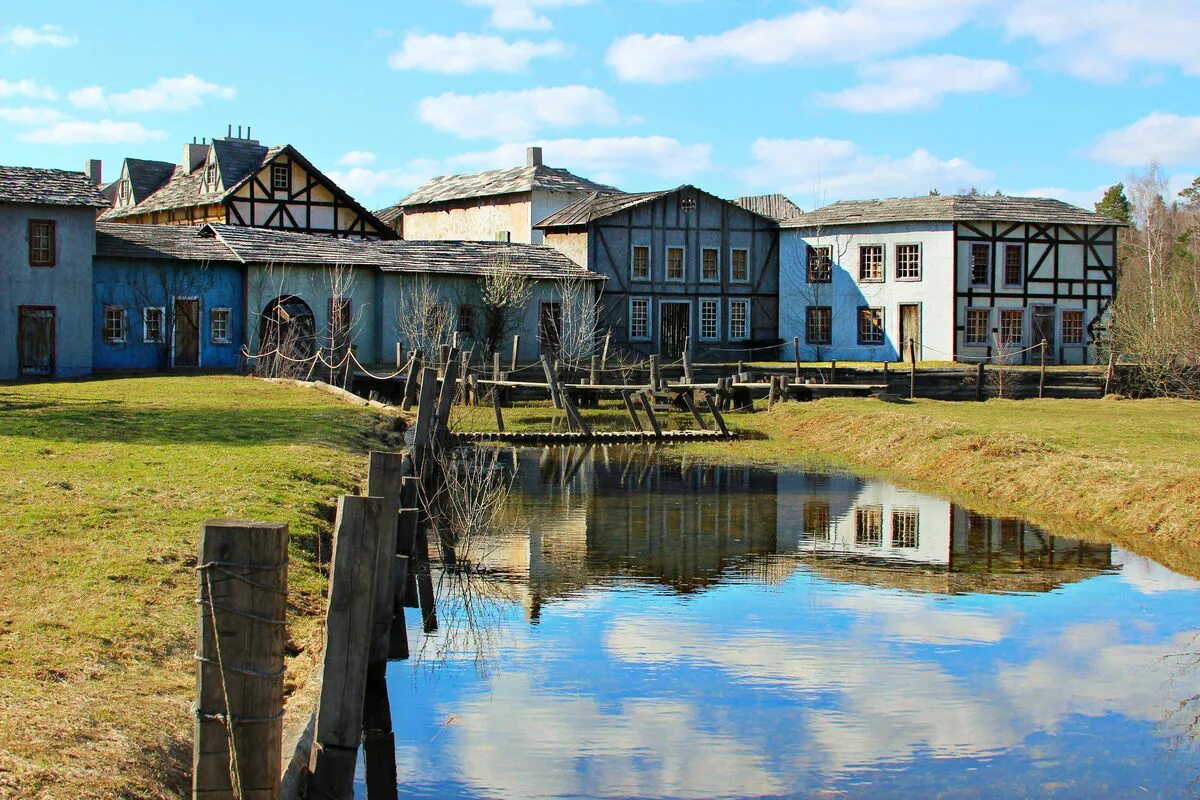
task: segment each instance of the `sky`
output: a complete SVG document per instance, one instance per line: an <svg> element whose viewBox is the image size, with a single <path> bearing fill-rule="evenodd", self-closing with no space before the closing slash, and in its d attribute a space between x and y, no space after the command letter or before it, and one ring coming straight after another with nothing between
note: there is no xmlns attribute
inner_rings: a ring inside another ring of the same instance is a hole
<svg viewBox="0 0 1200 800"><path fill-rule="evenodd" d="M1089 207L1107 187L1157 161L1175 191L1191 183L1200 161L1200 0L820 0L411 0L387 2L99 3L0 1L0 164L81 169L86 158L101 158L109 181L127 156L179 162L182 143L245 125L266 145L291 143L369 208L386 207L432 176L523 165L526 145L542 145L546 163L633 192L691 183L723 197L783 191L806 210L836 200L968 190L1056 197Z"/></svg>

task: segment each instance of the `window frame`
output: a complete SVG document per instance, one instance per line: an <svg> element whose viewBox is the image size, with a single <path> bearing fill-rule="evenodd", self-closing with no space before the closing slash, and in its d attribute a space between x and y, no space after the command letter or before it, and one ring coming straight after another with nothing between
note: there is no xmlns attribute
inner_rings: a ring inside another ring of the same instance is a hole
<svg viewBox="0 0 1200 800"><path fill-rule="evenodd" d="M746 341L750 340L752 331L751 318L751 299L730 298L727 318L728 320L728 341ZM743 320L743 324L745 328L743 335L739 336L734 334L734 327L735 317L733 310L735 306L739 306L745 309Z"/></svg>
<svg viewBox="0 0 1200 800"><path fill-rule="evenodd" d="M700 257L700 281L704 283L720 283L721 275L720 247L702 247ZM706 276L705 271L705 255L711 252L715 260L715 268L712 276Z"/></svg>
<svg viewBox="0 0 1200 800"><path fill-rule="evenodd" d="M1059 316L1058 334L1060 339L1060 345L1066 347L1083 347L1087 345L1087 337L1086 310L1081 308L1061 308ZM1066 323L1066 314L1077 314L1079 317L1079 337L1078 341L1068 341L1066 337L1067 330Z"/></svg>
<svg viewBox="0 0 1200 800"><path fill-rule="evenodd" d="M867 504L854 507L855 529L854 546L877 547L883 547L884 509L883 504ZM867 522L874 522L878 525L868 527Z"/></svg>
<svg viewBox="0 0 1200 800"><path fill-rule="evenodd" d="M719 297L703 297L699 299L698 318L698 336L700 341L720 341L721 335L721 303ZM714 313L713 328L714 332L711 337L705 335L705 329L704 310L706 305L714 309Z"/></svg>
<svg viewBox="0 0 1200 800"><path fill-rule="evenodd" d="M57 266L57 220L32 218L27 221L27 249L28 263L29 267L46 268L52 268ZM39 228L46 225L47 235L46 258L35 258L35 228Z"/></svg>
<svg viewBox="0 0 1200 800"><path fill-rule="evenodd" d="M213 344L232 344L232 311L231 307L223 306L210 307L209 324L210 342ZM224 314L225 337L218 337L216 333L216 321L219 314Z"/></svg>
<svg viewBox="0 0 1200 800"><path fill-rule="evenodd" d="M1025 247L1023 243L1011 242L1004 242L1003 284L1005 288L1022 288L1025 283L1025 269L1026 265L1025 256ZM1017 281L1013 282L1009 280L1009 266L1008 255L1011 249L1019 252L1018 277Z"/></svg>
<svg viewBox="0 0 1200 800"><path fill-rule="evenodd" d="M686 247L682 245L669 245L665 247L664 280L668 282L677 283L684 283L687 279L687 264ZM672 277L670 273L671 269L671 257L672 251L678 251L680 255L680 275L677 277Z"/></svg>
<svg viewBox="0 0 1200 800"><path fill-rule="evenodd" d="M857 283L882 283L886 282L886 246L881 243L867 243L858 245L858 264ZM863 270L864 266L863 253L869 249L878 250L879 256L879 273L878 277L864 277Z"/></svg>
<svg viewBox="0 0 1200 800"><path fill-rule="evenodd" d="M1026 315L1025 308L1000 307L998 316L997 333L1000 343L1006 347L1011 346L1024 347L1026 338ZM1020 321L1018 338L1014 340L1007 338L1005 324L1006 316L1010 319L1014 314L1019 316Z"/></svg>
<svg viewBox="0 0 1200 800"><path fill-rule="evenodd" d="M165 344L166 340L166 322L165 307L161 306L147 306L142 309L142 320L143 324L142 339L143 343L150 344ZM150 312L157 312L159 316L159 320L158 324L159 328L157 338L150 338L149 333L149 318Z"/></svg>
<svg viewBox="0 0 1200 800"><path fill-rule="evenodd" d="M204 181L205 185L211 189L215 188L219 184L218 168L215 160L209 162L205 167Z"/></svg>
<svg viewBox="0 0 1200 800"><path fill-rule="evenodd" d="M919 509L915 507L899 507L891 509L891 527L890 546L894 549L917 549L920 545L920 516ZM898 535L899 521L911 521L911 530L905 530L906 537L904 541L900 540ZM907 539L907 534L911 534L911 540Z"/></svg>
<svg viewBox="0 0 1200 800"><path fill-rule="evenodd" d="M832 245L806 245L806 283L811 284L823 284L832 283ZM814 270L813 268L814 256L819 251L824 251L826 254L825 270L822 277L814 278Z"/></svg>
<svg viewBox="0 0 1200 800"><path fill-rule="evenodd" d="M746 247L731 247L730 250L729 279L731 283L748 284L751 282L751 273L749 257L750 248ZM738 278L735 271L736 267L736 253L742 253L744 256L745 278Z"/></svg>
<svg viewBox="0 0 1200 800"><path fill-rule="evenodd" d="M885 308L881 306L868 306L864 305L858 307L856 315L856 327L857 345L865 347L880 347L886 343L886 325ZM864 339L863 312L878 312L878 342Z"/></svg>
<svg viewBox="0 0 1200 800"><path fill-rule="evenodd" d="M992 309L988 307L969 307L964 310L963 325L963 336L964 346L976 347L983 346L989 346L992 331L991 316ZM984 337L980 340L974 340L970 338L972 330L970 322L973 313L984 315L985 322L984 329Z"/></svg>
<svg viewBox="0 0 1200 800"><path fill-rule="evenodd" d="M456 311L455 332L473 339L476 337L476 330L478 317L475 304L458 304ZM464 321L469 321L468 326L464 330Z"/></svg>
<svg viewBox="0 0 1200 800"><path fill-rule="evenodd" d="M630 249L630 258L629 273L631 281L646 282L652 281L652 249L650 245L644 244L631 244ZM635 272L637 252L639 249L645 251L645 263L646 269L644 275L639 275Z"/></svg>
<svg viewBox="0 0 1200 800"><path fill-rule="evenodd" d="M826 542L830 540L833 527L830 505L827 500L809 500L804 502L802 509L803 526L802 535L815 541L822 541Z"/></svg>
<svg viewBox="0 0 1200 800"><path fill-rule="evenodd" d="M640 296L638 297L630 297L628 301L628 337L629 341L647 342L652 340L652 303L649 297ZM644 316L645 331L643 335L634 335L634 310L635 304L644 304L645 311Z"/></svg>
<svg viewBox="0 0 1200 800"><path fill-rule="evenodd" d="M128 336L128 320L127 310L124 305L112 304L104 304L103 309L103 321L101 334L104 344L117 345L126 343ZM119 315L120 336L109 336L109 313L116 311Z"/></svg>
<svg viewBox="0 0 1200 800"><path fill-rule="evenodd" d="M812 346L832 346L832 306L814 305L806 306L805 317L805 344ZM827 314L826 334L824 340L814 340L812 336L814 312L824 312Z"/></svg>
<svg viewBox="0 0 1200 800"><path fill-rule="evenodd" d="M992 243L988 242L972 242L970 247L968 264L969 268L968 278L970 286L984 288L991 286L994 268ZM985 275L983 281L977 281L975 273L975 251L981 248L986 251L986 260Z"/></svg>
<svg viewBox="0 0 1200 800"><path fill-rule="evenodd" d="M895 280L898 282L920 282L923 278L923 247L921 242L899 242L894 245L894 250L895 268L894 266ZM900 252L901 248L913 247L916 248L916 276L906 276L901 274L902 262Z"/></svg>
<svg viewBox="0 0 1200 800"><path fill-rule="evenodd" d="M271 169L270 184L272 193L279 192L284 192L290 194L292 185L291 164L287 162L280 163L276 162L271 164ZM276 185L276 176L281 173L284 178L284 185L280 186Z"/></svg>

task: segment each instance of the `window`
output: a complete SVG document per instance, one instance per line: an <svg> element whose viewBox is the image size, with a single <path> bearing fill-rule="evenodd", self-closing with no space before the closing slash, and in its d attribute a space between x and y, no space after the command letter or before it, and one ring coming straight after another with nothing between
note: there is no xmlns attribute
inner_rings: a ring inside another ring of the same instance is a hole
<svg viewBox="0 0 1200 800"><path fill-rule="evenodd" d="M734 340L744 340L749 338L749 300L731 300L729 308L729 339Z"/></svg>
<svg viewBox="0 0 1200 800"><path fill-rule="evenodd" d="M705 281L719 281L719 253L717 249L713 248L706 248L702 250L702 266L701 279Z"/></svg>
<svg viewBox="0 0 1200 800"><path fill-rule="evenodd" d="M1084 312L1080 310L1063 310L1062 315L1061 336L1063 345L1082 345L1084 341Z"/></svg>
<svg viewBox="0 0 1200 800"><path fill-rule="evenodd" d="M634 340L649 340L649 300L645 298L631 298L629 314L629 339Z"/></svg>
<svg viewBox="0 0 1200 800"><path fill-rule="evenodd" d="M882 535L883 509L881 505L859 507L855 508L855 544L876 547L881 546L883 540Z"/></svg>
<svg viewBox="0 0 1200 800"><path fill-rule="evenodd" d="M891 543L893 548L915 548L919 546L919 515L917 509L897 509L892 511L892 526Z"/></svg>
<svg viewBox="0 0 1200 800"><path fill-rule="evenodd" d="M971 245L971 284L977 286L985 286L989 285L990 265L990 245L982 243L976 243Z"/></svg>
<svg viewBox="0 0 1200 800"><path fill-rule="evenodd" d="M56 222L47 220L30 220L28 228L28 260L30 266L45 267L56 266Z"/></svg>
<svg viewBox="0 0 1200 800"><path fill-rule="evenodd" d="M1019 309L1006 309L1000 311L999 329L1000 341L1005 345L1020 345L1024 339L1024 311Z"/></svg>
<svg viewBox="0 0 1200 800"><path fill-rule="evenodd" d="M126 320L126 309L122 306L104 306L104 318L103 337L105 342L111 344L119 344L125 342Z"/></svg>
<svg viewBox="0 0 1200 800"><path fill-rule="evenodd" d="M217 166L215 162L212 162L207 165L205 173L205 182L208 186L210 190L214 188L217 182Z"/></svg>
<svg viewBox="0 0 1200 800"><path fill-rule="evenodd" d="M291 170L289 164L273 164L271 174L271 186L273 191L290 191L291 181Z"/></svg>
<svg viewBox="0 0 1200 800"><path fill-rule="evenodd" d="M715 340L719 338L719 301L714 299L700 299L700 339L705 340Z"/></svg>
<svg viewBox="0 0 1200 800"><path fill-rule="evenodd" d="M119 183L118 197L119 203L123 205L127 204L130 198L131 191L130 182L128 179L124 179Z"/></svg>
<svg viewBox="0 0 1200 800"><path fill-rule="evenodd" d="M226 344L231 343L231 334L230 327L231 311L229 308L219 307L211 309L210 314L210 329L211 341L216 344Z"/></svg>
<svg viewBox="0 0 1200 800"><path fill-rule="evenodd" d="M1015 244L1006 244L1004 251L1004 282L1006 286L1017 287L1023 285L1024 267L1024 246Z"/></svg>
<svg viewBox="0 0 1200 800"><path fill-rule="evenodd" d="M459 333L467 337L474 337L476 324L476 308L472 305L460 305L458 309L457 330Z"/></svg>
<svg viewBox="0 0 1200 800"><path fill-rule="evenodd" d="M143 309L143 342L148 343L162 343L164 340L164 324L165 312L163 308L148 307Z"/></svg>
<svg viewBox="0 0 1200 800"><path fill-rule="evenodd" d="M970 345L987 345L989 341L990 311L986 309L967 309L965 324L965 344Z"/></svg>
<svg viewBox="0 0 1200 800"><path fill-rule="evenodd" d="M807 251L807 283L831 283L832 267L832 260L831 253L833 249L829 246L808 246Z"/></svg>
<svg viewBox="0 0 1200 800"><path fill-rule="evenodd" d="M684 251L682 247L667 247L666 274L666 280L676 280L680 281L684 279Z"/></svg>
<svg viewBox="0 0 1200 800"><path fill-rule="evenodd" d="M650 247L641 245L636 245L632 247L631 260L631 277L635 280L650 280Z"/></svg>
<svg viewBox="0 0 1200 800"><path fill-rule="evenodd" d="M880 282L884 280L884 248L880 245L864 245L859 247L859 282Z"/></svg>
<svg viewBox="0 0 1200 800"><path fill-rule="evenodd" d="M921 248L919 244L897 244L896 249L896 280L903 280L916 281L921 279Z"/></svg>
<svg viewBox="0 0 1200 800"><path fill-rule="evenodd" d="M884 341L883 318L883 308L860 307L858 311L858 345L882 345Z"/></svg>
<svg viewBox="0 0 1200 800"><path fill-rule="evenodd" d="M748 250L744 248L736 248L731 250L731 280L737 282L749 282Z"/></svg>
<svg viewBox="0 0 1200 800"><path fill-rule="evenodd" d="M806 309L806 343L810 345L831 345L832 308L828 306L811 306Z"/></svg>
<svg viewBox="0 0 1200 800"><path fill-rule="evenodd" d="M803 533L807 537L823 541L828 541L830 537L830 510L829 503L825 501L809 501L804 504L803 511Z"/></svg>

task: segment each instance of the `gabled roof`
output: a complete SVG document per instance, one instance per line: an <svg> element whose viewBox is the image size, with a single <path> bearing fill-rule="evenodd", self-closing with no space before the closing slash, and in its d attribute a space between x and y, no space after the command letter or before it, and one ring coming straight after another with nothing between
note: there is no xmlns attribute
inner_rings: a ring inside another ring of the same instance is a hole
<svg viewBox="0 0 1200 800"><path fill-rule="evenodd" d="M780 226L791 228L811 228L828 225L855 225L898 222L948 222L963 221L1027 222L1049 224L1107 225L1122 226L1122 222L1054 199L988 195L935 195L915 197L878 199L838 202L782 222Z"/></svg>
<svg viewBox="0 0 1200 800"><path fill-rule="evenodd" d="M116 223L99 223L97 239L97 257L210 262L223 261L245 264L274 265L371 267L384 271L476 276L487 275L501 260L529 278L556 279L569 275L591 280L604 280L600 274L589 272L555 249L547 246L499 242L452 241L354 240L296 232L223 224L208 224L203 226L131 225Z"/></svg>
<svg viewBox="0 0 1200 800"><path fill-rule="evenodd" d="M752 211L760 215L780 221L801 215L803 210L783 194L775 193L764 195L740 197L734 200L735 204L747 210Z"/></svg>
<svg viewBox="0 0 1200 800"><path fill-rule="evenodd" d="M654 202L661 198L687 190L706 195L724 203L730 202L690 185L683 185L673 189L646 193L623 193L617 194L593 192L545 218L533 226L536 229L559 229L585 226L589 223L642 205ZM774 223L775 220L752 209L744 209L748 212Z"/></svg>
<svg viewBox="0 0 1200 800"><path fill-rule="evenodd" d="M620 192L615 187L604 185L575 175L564 169L538 165L468 174L434 177L392 207L409 208L414 206L472 198L520 193L536 190L560 193L594 192Z"/></svg>
<svg viewBox="0 0 1200 800"><path fill-rule="evenodd" d="M0 204L24 204L53 206L105 208L110 204L93 181L82 172L24 167L0 167Z"/></svg>
<svg viewBox="0 0 1200 800"><path fill-rule="evenodd" d="M125 158L124 167L129 176L131 187L132 199L135 204L143 201L151 194L161 187L174 173L175 165L169 162L131 158Z"/></svg>

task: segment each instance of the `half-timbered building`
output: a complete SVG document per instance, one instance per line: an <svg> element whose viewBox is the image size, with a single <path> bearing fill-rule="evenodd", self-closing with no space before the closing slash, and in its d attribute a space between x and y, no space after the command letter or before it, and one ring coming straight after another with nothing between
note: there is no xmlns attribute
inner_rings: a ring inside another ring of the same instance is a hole
<svg viewBox="0 0 1200 800"><path fill-rule="evenodd" d="M1045 339L1049 363L1081 364L1094 362L1115 293L1118 221L1052 199L972 195L839 202L782 222L781 243L781 334L786 341L798 338L802 360L898 360L914 351L918 360L977 360L1001 357L1010 362L1029 363L1040 358L1039 345Z"/></svg>
<svg viewBox="0 0 1200 800"><path fill-rule="evenodd" d="M778 343L779 265L779 225L772 219L687 185L672 190L634 194L592 193L537 223L547 245L557 248L588 269L608 277L603 293L601 327L619 347L633 353L659 353L669 358L678 358L690 336L692 356L702 358L774 357ZM557 312L550 307L542 310L543 317Z"/></svg>
<svg viewBox="0 0 1200 800"><path fill-rule="evenodd" d="M238 134L184 145L181 164L126 158L119 179L105 188L112 197L112 208L102 215L103 221L159 225L230 224L354 238L395 238L395 233L290 145L266 147L257 140L242 136Z"/></svg>

